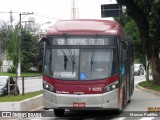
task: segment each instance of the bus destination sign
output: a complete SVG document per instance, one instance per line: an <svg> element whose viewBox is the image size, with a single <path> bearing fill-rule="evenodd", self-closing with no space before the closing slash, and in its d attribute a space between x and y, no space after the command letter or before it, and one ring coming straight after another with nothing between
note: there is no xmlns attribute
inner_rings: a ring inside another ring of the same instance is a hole
<svg viewBox="0 0 160 120"><path fill-rule="evenodd" d="M54 40L54 42L51 43L54 45L113 45L114 44L114 40L109 38L70 38L66 39L62 38L54 38L53 42Z"/></svg>

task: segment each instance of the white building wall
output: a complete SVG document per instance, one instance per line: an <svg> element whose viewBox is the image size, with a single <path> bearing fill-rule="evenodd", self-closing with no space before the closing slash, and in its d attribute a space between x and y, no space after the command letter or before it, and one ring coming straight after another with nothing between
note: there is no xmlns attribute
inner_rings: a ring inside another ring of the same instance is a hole
<svg viewBox="0 0 160 120"><path fill-rule="evenodd" d="M7 60L3 60L3 63L1 67L1 72L7 72L8 68L10 68L11 65L12 67L13 63L14 62Z"/></svg>

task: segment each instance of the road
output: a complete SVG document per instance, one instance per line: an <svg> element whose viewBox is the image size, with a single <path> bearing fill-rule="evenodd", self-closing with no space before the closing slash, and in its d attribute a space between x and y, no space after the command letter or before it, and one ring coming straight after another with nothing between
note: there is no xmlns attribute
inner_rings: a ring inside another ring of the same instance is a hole
<svg viewBox="0 0 160 120"><path fill-rule="evenodd" d="M25 77L24 80L24 93L37 91L42 90L42 77L40 76L38 77ZM20 92L21 94L22 92L22 79L18 79L18 84Z"/></svg>
<svg viewBox="0 0 160 120"><path fill-rule="evenodd" d="M137 83L142 81L146 79L145 76L146 75L141 75L143 76L134 76L135 84L137 84ZM152 76L149 76L150 81L152 78Z"/></svg>
<svg viewBox="0 0 160 120"><path fill-rule="evenodd" d="M158 96L154 94L143 91L140 90L135 87L134 93L132 97L131 98L131 102L128 104L126 106L123 110L121 114L120 115L116 115L112 112L108 111L97 111L67 111L65 112L65 116L60 118L55 117L53 110L51 110L43 111L43 109L37 110L42 112L42 114L47 117L39 118L37 119L40 120L76 120L109 120L107 119L116 120L153 120L159 120L160 118L160 117L155 117L153 113L151 117L138 116L134 117L129 116L131 112L132 113L141 115L141 113L144 114L148 109L148 107L159 107L160 109L160 96ZM135 76L135 84L143 80L145 80L145 76L144 75L142 76ZM26 118L26 120L35 120L35 118ZM159 116L160 114L160 113L158 114Z"/></svg>
<svg viewBox="0 0 160 120"><path fill-rule="evenodd" d="M150 107L160 107L160 103L159 105L160 101L160 96L158 96L154 94L150 93L140 90L135 87L134 93L131 99L131 102L125 107L124 111L147 111L147 108ZM135 84L136 84L141 81L145 79L145 76L135 76ZM158 104L159 106L157 106Z"/></svg>

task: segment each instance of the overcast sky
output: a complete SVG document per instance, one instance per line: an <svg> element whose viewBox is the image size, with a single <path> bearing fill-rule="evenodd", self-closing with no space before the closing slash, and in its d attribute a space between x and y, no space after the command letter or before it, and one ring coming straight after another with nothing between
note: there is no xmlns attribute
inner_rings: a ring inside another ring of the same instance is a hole
<svg viewBox="0 0 160 120"><path fill-rule="evenodd" d="M23 16L22 17L24 21L28 19L28 17L36 17L36 22L41 23L41 24L48 21L54 22L59 19L71 19L72 1L73 0L0 0L0 20L4 19L5 20L9 21L9 13L1 13L4 12L8 12L12 9L14 22L19 20L19 13L26 12L32 12L35 14L31 15ZM101 4L107 4L116 3L115 0L74 0L76 1L76 5L78 9L77 16L79 16L80 19L101 19ZM20 12L18 13L13 13L15 12Z"/></svg>

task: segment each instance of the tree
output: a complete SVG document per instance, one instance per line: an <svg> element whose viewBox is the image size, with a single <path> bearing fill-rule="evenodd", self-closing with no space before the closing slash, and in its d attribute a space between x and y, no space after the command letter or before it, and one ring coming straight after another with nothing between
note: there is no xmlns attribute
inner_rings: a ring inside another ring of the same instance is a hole
<svg viewBox="0 0 160 120"><path fill-rule="evenodd" d="M159 75L160 67L160 59L159 55L160 45L160 39L159 41L160 35L160 15L159 17L160 11L160 0L138 0L117 0L118 3L122 5L126 6L127 14L133 18L137 25L140 33L140 37L142 42L142 46L144 51L147 56L147 58L150 63L152 71L153 79L154 84L160 85L160 73Z"/></svg>
<svg viewBox="0 0 160 120"><path fill-rule="evenodd" d="M19 39L18 35L19 29L17 25L13 30L14 31L9 31L9 35L6 39L5 41L6 47L5 47L8 58L9 59L13 61L13 65L17 68L18 60L18 54L19 56L18 52L19 44Z"/></svg>
<svg viewBox="0 0 160 120"><path fill-rule="evenodd" d="M21 67L22 71L28 71L30 67L33 67L35 63L36 49L36 42L38 38L36 38L38 37L31 34L30 33L30 32L25 30L24 28L22 31L21 46L21 55L22 53L21 59L22 57L21 62Z"/></svg>
<svg viewBox="0 0 160 120"><path fill-rule="evenodd" d="M134 59L138 62L145 64L143 65L147 64L145 62L145 57L144 50L142 48L142 43L140 37L139 31L137 26L134 20L125 13L127 12L125 12L120 16L115 18L116 22L117 21L122 25L129 36L132 37L134 44Z"/></svg>
<svg viewBox="0 0 160 120"><path fill-rule="evenodd" d="M3 63L2 59L0 59L0 69L1 67ZM0 70L0 71L1 71L2 70Z"/></svg>
<svg viewBox="0 0 160 120"><path fill-rule="evenodd" d="M6 46L8 58L13 61L14 66L17 68L18 61L18 57L20 54L21 62L21 68L22 72L28 71L30 67L32 67L35 61L35 52L36 48L35 46L37 38L38 37L34 36L27 31L26 29L22 28L21 31L21 39L19 35L18 36L19 31L19 27L17 26L13 29L14 30L10 32L7 42L7 46ZM21 51L19 54L19 46Z"/></svg>

